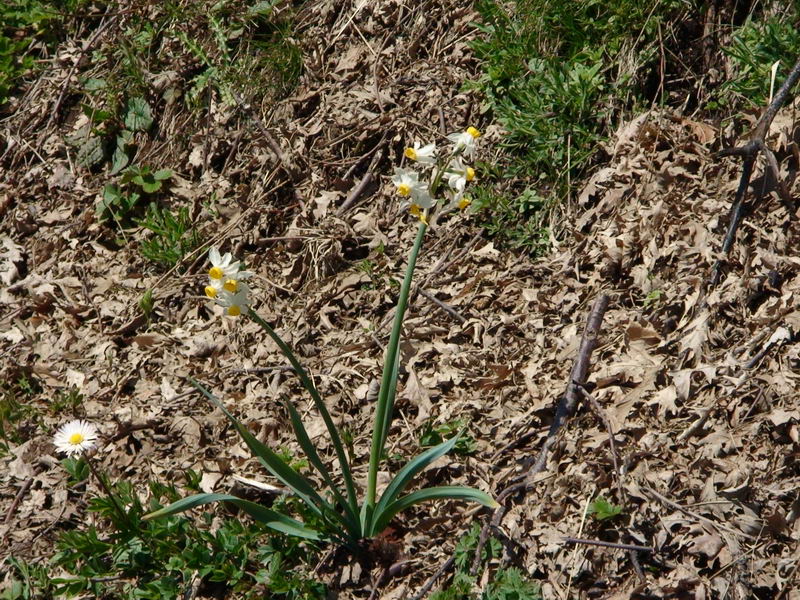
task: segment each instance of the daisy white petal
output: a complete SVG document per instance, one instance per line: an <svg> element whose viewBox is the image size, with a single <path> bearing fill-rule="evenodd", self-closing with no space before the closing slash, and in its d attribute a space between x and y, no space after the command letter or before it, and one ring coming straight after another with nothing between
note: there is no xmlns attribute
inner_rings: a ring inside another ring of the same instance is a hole
<svg viewBox="0 0 800 600"><path fill-rule="evenodd" d="M79 456L84 452L96 446L98 435L97 428L92 424L86 421L80 420L74 420L59 428L56 433L53 440L54 444L59 452L65 453L70 457Z"/></svg>

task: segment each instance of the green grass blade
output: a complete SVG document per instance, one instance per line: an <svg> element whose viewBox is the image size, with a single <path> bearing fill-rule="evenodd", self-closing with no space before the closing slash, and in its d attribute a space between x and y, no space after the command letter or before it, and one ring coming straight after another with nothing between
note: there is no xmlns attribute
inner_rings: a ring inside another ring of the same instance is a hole
<svg viewBox="0 0 800 600"><path fill-rule="evenodd" d="M321 475L332 492L345 511L345 517L348 522L350 531L356 539L362 538L357 515L359 506L351 506L332 479L331 475L321 459L304 426L301 417L295 407L289 402L284 402L289 414L297 440L311 463Z"/></svg>
<svg viewBox="0 0 800 600"><path fill-rule="evenodd" d="M317 540L321 539L318 532L308 528L302 523L285 515L256 503L245 500L232 495L215 493L204 493L186 497L158 510L152 512L142 517L145 521L176 514L193 508L211 503L224 501L233 503L256 520L275 530L306 539Z"/></svg>
<svg viewBox="0 0 800 600"><path fill-rule="evenodd" d="M455 445L461 433L444 442L426 451L409 461L397 474L389 484L383 493L375 509L375 518L387 509L387 507L396 501L396 500L416 475L440 457L449 452ZM369 531L373 531L372 527Z"/></svg>
<svg viewBox="0 0 800 600"><path fill-rule="evenodd" d="M254 312L250 310L249 315L251 319L262 327L279 347L289 361L302 384L309 393L326 426L334 447L346 487L349 506L357 506L358 502L355 487L346 452L337 429L326 406L313 383L291 349L274 330L270 325Z"/></svg>
<svg viewBox="0 0 800 600"><path fill-rule="evenodd" d="M310 508L322 518L331 517L346 526L348 521L333 506L319 495L308 480L298 473L279 456L256 438L226 409L224 405L203 386L193 378L189 378L193 385L226 415L246 444L267 470L293 491Z"/></svg>
<svg viewBox="0 0 800 600"><path fill-rule="evenodd" d="M386 438L390 427L396 390L399 361L399 345L404 315L407 305L417 257L423 241L427 226L424 222L420 222L415 243L409 255L409 259L399 296L392 330L387 348L379 394L375 410L375 416L369 466L366 503L371 506L375 506L378 469Z"/></svg>
<svg viewBox="0 0 800 600"><path fill-rule="evenodd" d="M439 487L428 488L414 492L396 500L389 504L381 511L376 510L372 535L377 535L386 528L394 516L405 509L422 502L438 499L465 500L478 503L489 508L498 508L498 504L489 494L473 488L458 486L443 486Z"/></svg>

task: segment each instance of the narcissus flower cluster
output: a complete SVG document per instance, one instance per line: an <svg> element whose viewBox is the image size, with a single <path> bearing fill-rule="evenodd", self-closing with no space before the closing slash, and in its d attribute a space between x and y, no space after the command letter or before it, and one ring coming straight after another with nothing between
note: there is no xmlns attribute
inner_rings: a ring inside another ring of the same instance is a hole
<svg viewBox="0 0 800 600"><path fill-rule="evenodd" d="M240 269L240 261L234 261L230 252L222 256L216 246L209 250L208 257L212 264L208 272L209 282L205 289L206 296L212 299L224 308L227 315L234 317L246 312L249 308L249 288L244 280L252 276L251 272Z"/></svg>
<svg viewBox="0 0 800 600"><path fill-rule="evenodd" d="M404 150L404 157L419 164L421 168L433 168L428 182L422 179L418 171L408 168L396 168L392 181L398 194L407 200L410 213L427 224L428 212L437 205L436 196L442 183L447 184L443 194L448 200L447 208L465 209L471 202L465 194L466 185L475 178L475 169L464 162L465 158L470 159L474 156L477 138L482 134L475 128L470 126L462 132L457 132L446 136L452 143L452 147L443 156L439 154L435 143L423 144L417 142Z"/></svg>

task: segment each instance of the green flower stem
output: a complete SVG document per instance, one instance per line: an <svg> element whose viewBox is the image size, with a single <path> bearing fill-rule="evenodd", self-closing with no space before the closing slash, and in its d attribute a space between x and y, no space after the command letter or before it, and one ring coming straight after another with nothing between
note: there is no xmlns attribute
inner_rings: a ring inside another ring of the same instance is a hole
<svg viewBox="0 0 800 600"><path fill-rule="evenodd" d="M130 517L126 511L124 511L117 498L110 488L104 477L96 468L93 461L88 455L83 455L92 473L111 501L122 522L126 522L131 532L137 529L134 525Z"/></svg>
<svg viewBox="0 0 800 600"><path fill-rule="evenodd" d="M399 366L399 345L404 316L406 310L417 257L423 242L427 227L426 223L420 222L415 243L409 255L409 259L397 304L393 327L386 353L379 395L377 402L370 456L365 512L367 520L371 520L376 501L377 476L387 434L390 428Z"/></svg>
<svg viewBox="0 0 800 600"><path fill-rule="evenodd" d="M314 402L324 421L332 440L342 473L346 489L348 504L354 515L358 513L358 502L355 488L346 453L337 429L322 399L319 395L315 386L290 348L266 321L253 311L249 310L247 315L255 322L262 327L279 347L290 363L306 389L311 395Z"/></svg>

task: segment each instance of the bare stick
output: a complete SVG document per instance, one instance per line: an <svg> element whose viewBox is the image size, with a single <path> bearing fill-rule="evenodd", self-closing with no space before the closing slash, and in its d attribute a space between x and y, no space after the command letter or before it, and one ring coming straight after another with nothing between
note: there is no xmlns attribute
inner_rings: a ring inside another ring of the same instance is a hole
<svg viewBox="0 0 800 600"><path fill-rule="evenodd" d="M587 400L591 409L603 423L607 431L609 440L610 451L611 455L617 482L617 488L620 500L624 500L626 496L622 484L622 476L619 467L618 454L617 452L613 429L604 411L596 399L582 386L578 386L579 391L585 400Z"/></svg>
<svg viewBox="0 0 800 600"><path fill-rule="evenodd" d="M757 538L741 531L727 526L700 515L690 510L686 507L672 501L667 498L646 485L642 485L641 489L666 506L684 513L715 528L723 530L729 533L747 538L752 540Z"/></svg>
<svg viewBox="0 0 800 600"><path fill-rule="evenodd" d="M424 297L436 305L448 314L463 324L468 320L451 306L440 300L430 293L425 290L420 288L419 293Z"/></svg>
<svg viewBox="0 0 800 600"><path fill-rule="evenodd" d="M19 504L26 493L31 486L34 480L34 477L29 477L23 484L15 496L5 515L4 524L9 524L14 513Z"/></svg>
<svg viewBox="0 0 800 600"><path fill-rule="evenodd" d="M596 346L603 318L609 303L608 295L601 294L595 301L589 314L579 348L578 355L572 368L567 389L556 408L556 415L538 456L532 467L524 474L508 486L498 495L497 500L501 505L494 513L491 519L482 528L470 572L475 575L480 567L480 559L483 548L488 540L490 530L498 527L507 510L502 501L517 492L531 489L534 476L543 471L551 448L555 443L557 434L565 422L574 412L577 406L579 387L585 385L588 374L591 355Z"/></svg>
<svg viewBox="0 0 800 600"><path fill-rule="evenodd" d="M592 540L577 538L567 537L562 540L566 543L591 545L610 548L621 549L631 551L654 552L654 548L648 546L644 546L628 544L615 543L597 540Z"/></svg>
<svg viewBox="0 0 800 600"><path fill-rule="evenodd" d="M411 600L421 600L430 590L439 578L451 568L455 562L455 557L450 557L428 580L419 591Z"/></svg>
<svg viewBox="0 0 800 600"><path fill-rule="evenodd" d="M783 185L778 172L777 162L772 154L766 147L765 142L768 131L778 111L784 104L791 89L800 78L800 60L798 60L753 130L748 142L742 146L724 149L717 153L716 157L733 156L739 156L743 158L742 175L730 213L730 219L726 235L722 247L723 254L726 258L732 247L736 233L741 223L745 209L744 201L757 156L761 151L765 154L769 168L774 178L783 199L788 202L788 192ZM717 260L712 270L710 282L714 287L720 280L723 257Z"/></svg>
<svg viewBox="0 0 800 600"><path fill-rule="evenodd" d="M51 112L48 124L58 120L60 109L67 91L71 79L86 53L92 48L106 29L116 21L118 15L116 14L101 24L89 40L83 47L77 58L74 62L69 71L62 86L57 100Z"/></svg>

